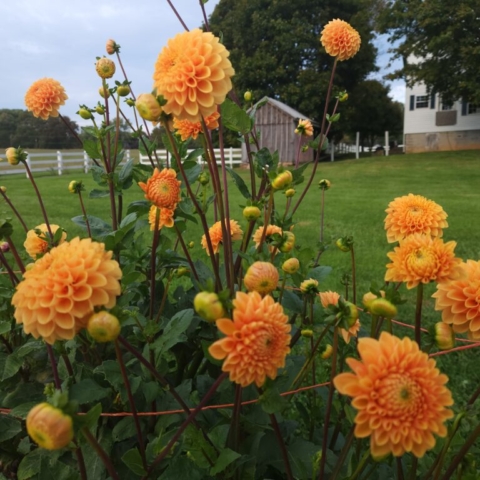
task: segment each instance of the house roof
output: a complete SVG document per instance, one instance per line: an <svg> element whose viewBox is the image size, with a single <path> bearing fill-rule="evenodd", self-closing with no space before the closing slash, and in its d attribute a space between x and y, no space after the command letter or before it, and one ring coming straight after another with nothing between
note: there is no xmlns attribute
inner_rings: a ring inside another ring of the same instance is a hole
<svg viewBox="0 0 480 480"><path fill-rule="evenodd" d="M317 126L318 124L317 122L311 119L305 115L291 107L280 101L267 96L264 96L258 103L262 102L266 99L268 104L269 103L284 112L288 115L295 119L303 119L310 120L313 125Z"/></svg>

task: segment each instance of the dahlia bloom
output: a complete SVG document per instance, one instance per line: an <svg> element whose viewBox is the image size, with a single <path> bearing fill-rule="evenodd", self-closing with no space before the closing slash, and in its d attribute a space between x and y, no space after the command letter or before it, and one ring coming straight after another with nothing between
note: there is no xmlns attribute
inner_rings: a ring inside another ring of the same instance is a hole
<svg viewBox="0 0 480 480"><path fill-rule="evenodd" d="M223 241L223 235L222 230L221 221L217 221L209 230L209 234L211 241L214 253L218 253L221 245ZM230 232L232 241L238 240L242 238L243 233L238 222L234 220L230 220ZM203 235L201 241L201 245L206 251L209 256L210 254L205 234Z"/></svg>
<svg viewBox="0 0 480 480"><path fill-rule="evenodd" d="M175 118L173 122L173 127L181 137L182 141L186 141L190 138L197 139L198 135L202 132L202 126L200 121L196 122L192 122L188 120L180 120ZM213 130L219 127L218 119L221 115L216 111L205 118L205 125L209 130Z"/></svg>
<svg viewBox="0 0 480 480"><path fill-rule="evenodd" d="M174 225L174 221L173 217L174 215L174 211L167 208L162 208L158 209L154 204L150 208L148 218L151 232L155 229L157 211L160 210L160 214L159 218L158 229L159 230L163 227L172 228Z"/></svg>
<svg viewBox="0 0 480 480"><path fill-rule="evenodd" d="M31 334L36 338L42 337L47 343L52 344L57 340L71 340L79 330L86 327L88 320L96 307L112 308L116 303L116 297L121 293L120 280L122 273L118 264L112 257L113 253L105 251L104 244L95 242L88 238L82 240L77 237L54 248L33 264L32 268L24 273L23 280L17 286L11 302L15 309L14 315L17 323L23 325L25 333Z"/></svg>
<svg viewBox="0 0 480 480"><path fill-rule="evenodd" d="M332 291L326 291L324 292L319 292L318 296L319 295L321 303L324 308L326 308L330 305L334 305L334 306L338 305L338 302L340 298L340 294L336 292Z"/></svg>
<svg viewBox="0 0 480 480"><path fill-rule="evenodd" d="M395 198L386 209L387 215L384 221L387 238L389 243L400 241L411 234L420 233L434 237L443 237L443 228L447 228L448 224L446 220L447 215L441 206L431 200L419 195L414 195L410 193L409 195Z"/></svg>
<svg viewBox="0 0 480 480"><path fill-rule="evenodd" d="M259 293L263 296L268 294L275 290L278 284L279 278L279 274L277 269L271 262L267 262L258 261L249 266L244 278L244 284L249 291L255 291Z"/></svg>
<svg viewBox="0 0 480 480"><path fill-rule="evenodd" d="M282 235L283 232L280 226L270 224L266 228L265 238L265 242L269 243L268 242L273 234L278 234ZM252 237L257 249L260 244L265 226L259 226L255 232ZM272 246L269 246L270 253L276 248Z"/></svg>
<svg viewBox="0 0 480 480"><path fill-rule="evenodd" d="M284 314L283 307L270 296L261 297L258 292L237 292L234 301L233 320L223 318L216 321L217 328L227 336L212 344L208 351L215 359L224 360L222 370L230 373L230 380L244 387L254 383L260 388L264 383L267 376L272 379L276 378L278 369L284 367L286 355L290 352L291 328L288 322L288 316Z"/></svg>
<svg viewBox="0 0 480 480"><path fill-rule="evenodd" d="M468 260L460 264L461 273L457 279L437 285L437 290L432 296L435 300L435 310L442 311L442 321L452 326L453 330L459 333L463 333L467 332L470 338L476 340L480 340L480 261Z"/></svg>
<svg viewBox="0 0 480 480"><path fill-rule="evenodd" d="M295 133L302 136L313 136L313 127L311 121L307 119L300 119L297 128L295 129Z"/></svg>
<svg viewBox="0 0 480 480"><path fill-rule="evenodd" d="M456 242L452 241L445 243L440 239L420 234L413 234L404 239L394 251L387 254L392 263L387 264L387 271L385 277L385 281L401 282L406 282L408 289L412 289L420 283L428 283L433 280L439 283L447 281L458 277L459 273L459 264L462 260L455 257L454 252Z"/></svg>
<svg viewBox="0 0 480 480"><path fill-rule="evenodd" d="M448 432L443 422L453 417L453 413L448 407L454 404L451 393L445 385L449 379L435 367L435 361L419 349L418 344L407 337L400 339L386 332L382 332L379 340L365 337L358 340L358 349L361 361L351 358L345 360L354 373L341 373L334 378L334 385L340 393L352 397L352 405L358 412L355 418L355 437L360 438L370 437L370 446L372 457L382 457L391 453L397 457L409 452L419 458L435 446L436 440L433 434L444 438Z"/></svg>
<svg viewBox="0 0 480 480"><path fill-rule="evenodd" d="M35 260L38 256L46 253L49 247L49 243L45 239L49 235L47 225L44 223L37 226L33 229L28 231L24 246L28 254L31 258ZM50 228L53 235L60 227L54 224L50 224ZM60 241L59 239L59 244L61 244L66 240L67 234L63 232ZM36 231L41 231L40 237Z"/></svg>
<svg viewBox="0 0 480 480"><path fill-rule="evenodd" d="M299 270L300 266L299 260L296 258L290 258L285 261L282 265L282 269L285 273L292 274L296 273Z"/></svg>
<svg viewBox="0 0 480 480"><path fill-rule="evenodd" d="M47 121L49 117L58 117L59 113L58 111L68 98L62 85L56 80L49 78L43 78L33 83L25 95L25 104L28 110L36 117Z"/></svg>
<svg viewBox="0 0 480 480"><path fill-rule="evenodd" d="M207 117L215 112L217 107L225 100L227 94L232 88L231 78L235 73L230 61L228 51L212 33L195 29L177 35L168 41L168 45L161 51L155 64L154 85L158 95L162 95L167 102L163 107L164 111L181 120L188 120L192 122L198 122L202 116Z"/></svg>
<svg viewBox="0 0 480 480"><path fill-rule="evenodd" d="M336 57L338 61L344 61L354 57L360 48L361 40L359 33L348 23L339 19L334 19L327 23L322 32L320 40L326 51L331 56Z"/></svg>
<svg viewBox="0 0 480 480"><path fill-rule="evenodd" d="M299 285L300 291L304 294L317 294L318 292L318 288L319 282L315 279L310 278L301 282L300 287Z"/></svg>
<svg viewBox="0 0 480 480"><path fill-rule="evenodd" d="M148 179L146 184L142 182L137 183L145 193L145 198L153 203L156 207L165 209L174 210L181 198L180 189L181 182L177 179L175 170L169 168L165 168L160 171L156 168L155 169L152 176Z"/></svg>

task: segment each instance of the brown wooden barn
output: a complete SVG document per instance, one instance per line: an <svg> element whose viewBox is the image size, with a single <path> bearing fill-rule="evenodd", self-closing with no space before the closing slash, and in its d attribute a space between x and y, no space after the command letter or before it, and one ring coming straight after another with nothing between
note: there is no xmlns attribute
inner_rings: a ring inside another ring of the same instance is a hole
<svg viewBox="0 0 480 480"><path fill-rule="evenodd" d="M300 138L303 144L314 139L311 137L301 137L294 132L300 119L309 119L315 127L316 123L301 113L287 105L277 100L265 96L259 103L266 99L268 102L257 110L255 116L255 129L260 132L259 144L260 148L267 147L272 153L278 149L280 162L286 164L294 164L297 155ZM310 148L306 153L300 153L300 162L309 161L313 159L313 152ZM248 162L247 158L245 145L242 145L242 162ZM252 151L255 151L255 145L251 145Z"/></svg>

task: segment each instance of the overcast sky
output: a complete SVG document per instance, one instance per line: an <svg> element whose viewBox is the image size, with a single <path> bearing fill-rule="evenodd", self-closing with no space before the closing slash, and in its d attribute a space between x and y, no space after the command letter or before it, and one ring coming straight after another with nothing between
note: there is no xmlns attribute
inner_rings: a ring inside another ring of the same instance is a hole
<svg viewBox="0 0 480 480"><path fill-rule="evenodd" d="M24 109L24 95L31 84L40 78L49 77L56 79L63 85L69 98L60 111L80 124L84 123L76 113L80 103L93 107L100 98L98 92L101 82L94 68L96 57L106 55L105 46L107 39L111 38L121 45L121 57L136 95L151 91L153 69L157 56L169 38L182 31L181 25L165 0L104 0L100 2L91 0L0 0L0 17L2 21L2 45L0 50L1 80L0 108L11 108ZM201 24L201 12L198 0L172 0L190 30ZM392 98L404 102L404 85L397 81L392 87ZM382 40L379 45L380 56L378 62L383 68L388 61L387 47ZM219 0L211 0L205 5L209 15ZM117 73L113 79L123 80L117 65ZM374 77L381 78L384 71Z"/></svg>

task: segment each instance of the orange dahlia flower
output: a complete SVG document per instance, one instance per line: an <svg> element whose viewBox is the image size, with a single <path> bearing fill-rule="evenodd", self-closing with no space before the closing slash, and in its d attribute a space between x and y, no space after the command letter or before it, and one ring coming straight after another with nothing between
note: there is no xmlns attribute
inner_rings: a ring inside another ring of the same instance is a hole
<svg viewBox="0 0 480 480"><path fill-rule="evenodd" d="M446 407L453 405L451 393L445 385L449 379L435 367L435 361L419 349L418 344L407 337L401 339L383 331L378 340L365 337L358 340L358 349L361 361L351 358L346 360L353 373L341 373L334 378L334 385L341 394L353 397L352 405L358 412L355 418L355 437L360 438L370 437L370 446L372 457L382 457L391 453L395 456L400 456L407 452L411 452L417 457L422 457L426 451L434 447L436 442L434 434L444 438L448 432L443 422L453 417L453 412Z"/></svg>
<svg viewBox="0 0 480 480"><path fill-rule="evenodd" d="M263 385L267 376L272 379L276 378L278 369L284 367L286 355L290 352L291 328L288 322L288 316L284 314L283 307L270 296L261 297L258 292L237 292L234 301L233 320L223 318L216 321L217 328L227 336L212 344L208 350L215 359L224 360L222 371L230 373L230 380L244 387L254 383L259 387Z"/></svg>
<svg viewBox="0 0 480 480"><path fill-rule="evenodd" d="M414 234L405 238L398 247L395 247L394 252L390 252L386 255L393 261L387 265L387 271L385 277L385 281L402 282L406 282L408 290L416 287L420 282L425 283L432 281L439 283L456 278L459 276L459 263L461 263L461 259L455 257L454 252L456 242L452 241L445 243L440 239L420 234Z"/></svg>
<svg viewBox="0 0 480 480"><path fill-rule="evenodd" d="M112 252L105 251L104 244L77 237L54 248L35 263L24 275L24 280L17 285L12 301L15 311L14 315L17 323L23 325L25 333L31 334L36 338L42 337L47 343L52 344L57 340L72 339L79 330L85 327L95 307L112 308L116 303L116 297L122 292L119 281L122 275L119 265L112 257Z"/></svg>
<svg viewBox="0 0 480 480"><path fill-rule="evenodd" d="M267 244L273 234L278 234L282 235L283 232L280 226L270 224L266 227L265 240ZM259 226L255 232L252 237L257 249L260 244L265 226ZM272 246L269 246L270 253L276 248Z"/></svg>
<svg viewBox="0 0 480 480"><path fill-rule="evenodd" d="M180 120L175 118L173 124L174 128L181 137L182 141L185 141L190 138L197 139L198 135L202 132L202 126L200 121L196 122L192 122L188 120ZM218 119L221 115L217 112L214 113L205 118L205 125L209 130L213 130L219 127Z"/></svg>
<svg viewBox="0 0 480 480"><path fill-rule="evenodd" d="M173 218L174 214L174 210L172 210L165 208L158 209L154 204L150 208L148 218L151 232L155 229L157 211L160 210L160 214L159 218L158 229L159 230L163 227L172 228L174 225L174 220Z"/></svg>
<svg viewBox="0 0 480 480"><path fill-rule="evenodd" d="M176 207L181 198L180 191L181 182L177 178L175 170L169 168L165 168L160 171L156 168L155 169L152 176L148 179L146 184L142 182L137 183L145 193L145 198L153 203L156 207L164 209L175 210Z"/></svg>
<svg viewBox="0 0 480 480"><path fill-rule="evenodd" d="M249 291L255 291L259 293L263 296L268 294L275 290L278 284L279 278L279 274L277 268L272 263L257 261L250 266L247 271L244 278L244 284Z"/></svg>
<svg viewBox="0 0 480 480"><path fill-rule="evenodd" d="M462 333L467 332L469 337L476 340L480 340L480 261L466 260L468 261L460 264L461 273L457 279L437 285L437 290L432 296L436 300L434 309L442 311L442 318L443 322L450 324L455 332Z"/></svg>
<svg viewBox="0 0 480 480"><path fill-rule="evenodd" d="M230 61L228 51L212 33L195 29L191 31L181 33L170 39L159 55L155 65L154 80L154 86L158 95L162 95L167 102L163 108L165 112L181 120L188 120L192 122L198 122L202 116L207 117L216 111L217 105L222 104L232 87L231 78L235 73Z"/></svg>
<svg viewBox="0 0 480 480"><path fill-rule="evenodd" d="M330 21L323 29L320 40L326 51L330 55L337 58L340 61L344 61L354 57L360 48L361 40L359 33L348 23L340 19L336 19Z"/></svg>
<svg viewBox="0 0 480 480"><path fill-rule="evenodd" d="M44 223L37 226L33 229L28 231L24 246L29 256L35 260L39 256L46 253L49 248L49 243L45 239L49 235L47 225ZM50 224L50 228L53 235L60 227L54 224ZM67 235L64 231L59 242L59 244L63 243L66 239ZM41 231L40 235L36 232Z"/></svg>
<svg viewBox="0 0 480 480"><path fill-rule="evenodd" d="M221 221L217 221L209 230L209 233L214 253L218 253L221 245L223 241L223 236L221 224ZM238 222L234 220L230 220L230 229L231 237L232 241L238 240L242 238L243 233ZM205 234L203 235L201 241L201 245L206 251L209 256L210 254Z"/></svg>
<svg viewBox="0 0 480 480"><path fill-rule="evenodd" d="M47 121L49 117L58 117L59 113L58 111L68 98L62 85L56 80L49 78L43 78L33 83L25 95L25 104L28 110L36 117Z"/></svg>
<svg viewBox="0 0 480 480"><path fill-rule="evenodd" d="M387 235L387 239L389 243L400 241L411 234L418 233L429 235L433 237L443 237L443 228L447 228L448 224L446 220L447 215L441 206L431 200L419 195L410 194L406 196L395 198L389 205L386 211L387 215L385 219L385 228Z"/></svg>
<svg viewBox="0 0 480 480"><path fill-rule="evenodd" d="M295 133L302 136L313 136L314 130L313 132L313 127L311 121L307 119L300 119L297 128L295 129Z"/></svg>

